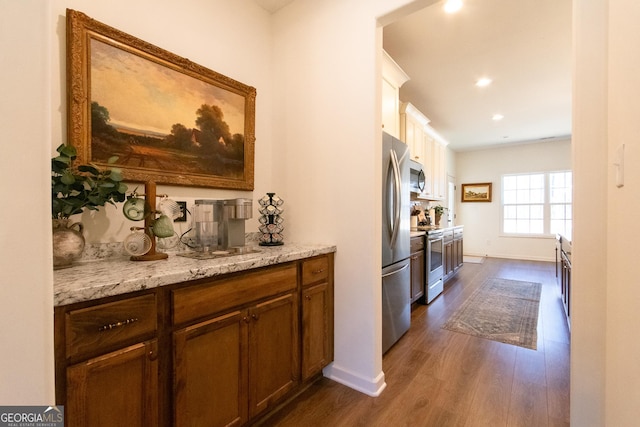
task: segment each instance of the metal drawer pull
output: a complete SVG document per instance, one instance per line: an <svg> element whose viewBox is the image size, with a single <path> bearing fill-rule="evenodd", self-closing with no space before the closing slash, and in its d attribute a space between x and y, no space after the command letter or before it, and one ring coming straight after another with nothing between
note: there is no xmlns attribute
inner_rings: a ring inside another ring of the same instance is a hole
<svg viewBox="0 0 640 427"><path fill-rule="evenodd" d="M138 321L138 318L130 318L132 319L127 319L123 321L119 321L115 323L108 324L100 327L98 329L99 332L110 330L116 328L125 326L134 323Z"/></svg>
<svg viewBox="0 0 640 427"><path fill-rule="evenodd" d="M315 274L319 274L325 271L325 269L318 269L320 270L315 270L311 273Z"/></svg>

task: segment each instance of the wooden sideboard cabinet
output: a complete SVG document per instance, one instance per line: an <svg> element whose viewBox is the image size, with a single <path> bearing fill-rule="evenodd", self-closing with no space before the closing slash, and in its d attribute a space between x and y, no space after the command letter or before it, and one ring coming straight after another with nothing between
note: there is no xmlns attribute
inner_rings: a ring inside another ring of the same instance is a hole
<svg viewBox="0 0 640 427"><path fill-rule="evenodd" d="M333 358L333 253L297 261L159 288L95 301L56 307L56 403L65 405L68 426L205 426L240 426L264 416L286 399L301 391L304 384L312 381Z"/></svg>
<svg viewBox="0 0 640 427"><path fill-rule="evenodd" d="M57 401L65 401L66 426L108 426L121 425L124 419L128 426L140 426L157 425L159 413L158 355L156 293L146 294L91 306L77 305L67 309L56 308L56 378Z"/></svg>
<svg viewBox="0 0 640 427"><path fill-rule="evenodd" d="M316 375L333 360L333 320L334 316L333 305L333 257L320 256L302 262L302 379L306 380Z"/></svg>
<svg viewBox="0 0 640 427"><path fill-rule="evenodd" d="M241 425L270 407L298 383L300 367L299 362L298 327L297 264L290 264L239 275L227 280L218 280L172 291L173 319L178 328L174 333L174 369L173 388L175 399L175 426L214 425ZM179 327L181 323L204 318L211 318L186 327Z"/></svg>

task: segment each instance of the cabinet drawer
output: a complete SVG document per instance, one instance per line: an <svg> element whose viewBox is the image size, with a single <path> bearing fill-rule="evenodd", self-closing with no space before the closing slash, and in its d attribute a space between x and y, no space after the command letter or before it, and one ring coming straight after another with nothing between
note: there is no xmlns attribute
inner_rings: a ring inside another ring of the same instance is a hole
<svg viewBox="0 0 640 427"><path fill-rule="evenodd" d="M156 294L149 294L94 306L67 312L65 317L66 351L67 357L90 352L94 353L100 350L109 348L121 343L130 342L135 338L154 333L157 328Z"/></svg>
<svg viewBox="0 0 640 427"><path fill-rule="evenodd" d="M445 230L443 234L443 238L444 242L452 241L453 239L453 234L454 236L453 230L449 229L450 230Z"/></svg>
<svg viewBox="0 0 640 427"><path fill-rule="evenodd" d="M235 307L247 304L251 302L297 288L297 269L295 263L281 267L273 267L268 269L245 274L235 277L183 288L172 291L173 319L174 325L198 319Z"/></svg>
<svg viewBox="0 0 640 427"><path fill-rule="evenodd" d="M316 283L325 282L328 280L329 274L329 261L327 256L321 256L313 259L305 260L302 264L302 285L304 286Z"/></svg>
<svg viewBox="0 0 640 427"><path fill-rule="evenodd" d="M415 237L411 238L410 243L410 249L411 253L417 252L423 250L424 248L424 239L421 235L420 237Z"/></svg>
<svg viewBox="0 0 640 427"><path fill-rule="evenodd" d="M457 230L454 230L454 239L459 239L463 238L463 230L459 229L455 229Z"/></svg>

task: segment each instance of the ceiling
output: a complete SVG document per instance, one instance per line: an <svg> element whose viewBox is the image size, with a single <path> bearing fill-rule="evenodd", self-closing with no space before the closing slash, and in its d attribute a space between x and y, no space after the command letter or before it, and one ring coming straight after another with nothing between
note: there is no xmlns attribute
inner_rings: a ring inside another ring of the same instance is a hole
<svg viewBox="0 0 640 427"><path fill-rule="evenodd" d="M254 0L257 4L268 12L273 13L295 0Z"/></svg>
<svg viewBox="0 0 640 427"><path fill-rule="evenodd" d="M455 14L445 14L442 1L384 27L383 47L411 78L400 89L400 100L412 103L431 120L430 125L449 142L449 146L456 151L468 150L500 144L528 142L550 139L563 139L571 135L571 80L572 58L571 0L464 0L464 7ZM475 86L476 80L482 77L492 78L492 84L482 88ZM492 116L499 113L505 117L499 121L492 120Z"/></svg>
<svg viewBox="0 0 640 427"><path fill-rule="evenodd" d="M384 27L383 47L411 78L400 89L400 100L411 102L431 120L430 125L457 151L469 150L502 144L566 138L571 135L571 95L572 21L571 0L464 0L463 8L455 14L449 15L443 12L443 0ZM295 0L253 0L271 14ZM481 77L490 77L493 83L483 88L475 87L475 81ZM498 113L505 117L499 121L493 121L492 116Z"/></svg>

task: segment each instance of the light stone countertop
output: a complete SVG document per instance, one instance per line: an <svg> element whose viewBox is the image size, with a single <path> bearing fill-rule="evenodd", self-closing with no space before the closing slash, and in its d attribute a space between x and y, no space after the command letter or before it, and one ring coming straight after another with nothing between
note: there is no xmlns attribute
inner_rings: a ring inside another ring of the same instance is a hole
<svg viewBox="0 0 640 427"><path fill-rule="evenodd" d="M170 253L168 259L153 261L130 261L128 257L111 258L100 260L79 262L72 267L54 271L54 305L59 306L178 283L288 262L319 255L336 252L336 245L286 243L282 246L271 247L255 246L257 252L205 260L193 259Z"/></svg>

